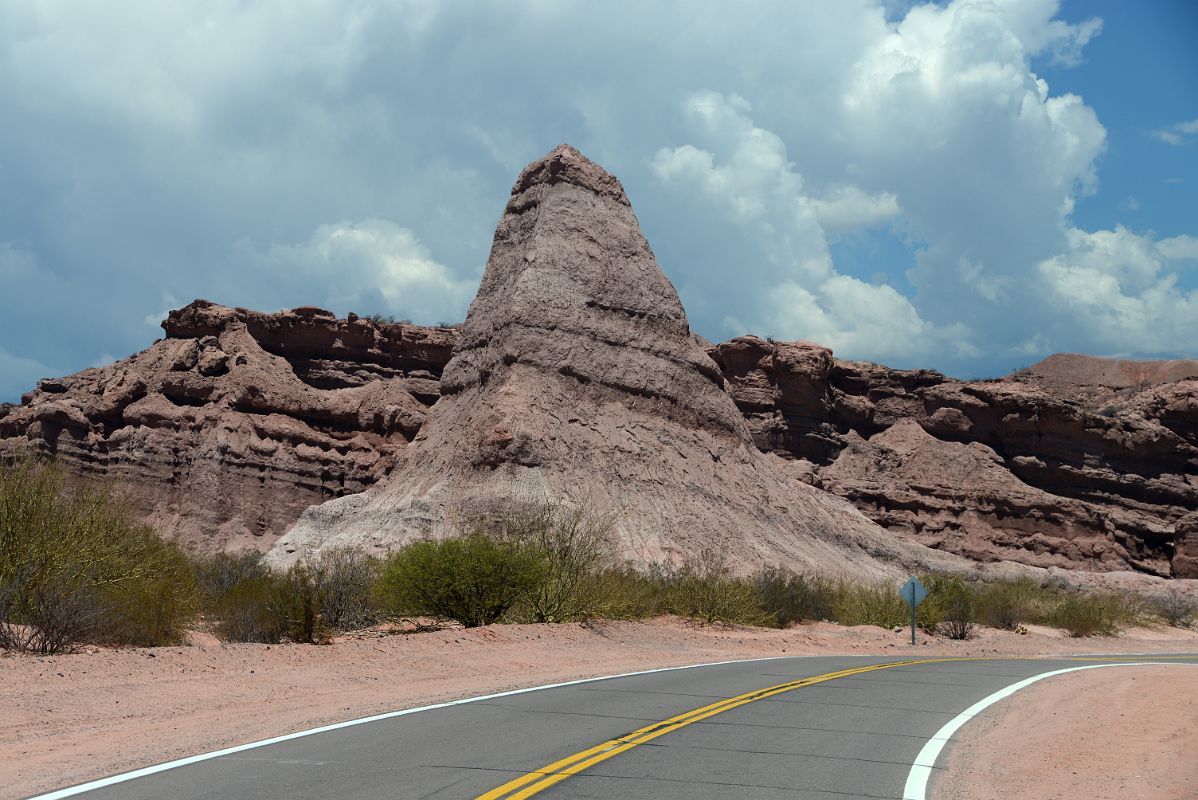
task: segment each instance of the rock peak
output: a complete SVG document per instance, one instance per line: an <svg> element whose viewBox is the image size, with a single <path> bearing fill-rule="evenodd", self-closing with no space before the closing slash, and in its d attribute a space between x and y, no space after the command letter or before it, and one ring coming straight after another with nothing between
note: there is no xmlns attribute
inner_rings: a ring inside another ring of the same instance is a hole
<svg viewBox="0 0 1198 800"><path fill-rule="evenodd" d="M620 181L569 144L562 143L544 157L531 163L521 172L512 189L512 200L509 206L526 206L532 198L525 198L526 194L539 188L563 184L571 184L612 199L626 206L631 206Z"/></svg>

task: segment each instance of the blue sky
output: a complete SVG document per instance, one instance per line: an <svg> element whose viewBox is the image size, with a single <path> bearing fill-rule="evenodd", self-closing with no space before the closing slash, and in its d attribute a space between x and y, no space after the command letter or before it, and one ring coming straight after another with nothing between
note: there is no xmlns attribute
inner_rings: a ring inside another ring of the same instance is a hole
<svg viewBox="0 0 1198 800"><path fill-rule="evenodd" d="M1057 351L1140 356L1198 356L1198 13L1193 2L957 1L935 5L855 0L730 6L716 3L507 3L224 1L203 4L121 3L120 11L68 2L0 4L0 400L14 400L43 376L64 374L131 354L156 339L164 312L198 297L264 310L315 304L338 312L383 313L427 323L461 320L474 294L510 184L524 164L568 140L622 179L660 263L678 287L695 330L716 341L745 332L822 342L841 355L970 376L997 375Z"/></svg>

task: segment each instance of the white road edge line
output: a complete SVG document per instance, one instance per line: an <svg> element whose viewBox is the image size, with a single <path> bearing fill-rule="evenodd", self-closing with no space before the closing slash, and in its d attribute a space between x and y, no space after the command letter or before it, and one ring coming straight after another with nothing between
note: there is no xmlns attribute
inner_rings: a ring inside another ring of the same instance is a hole
<svg viewBox="0 0 1198 800"><path fill-rule="evenodd" d="M974 704L949 721L926 743L917 756L908 775L902 800L927 800L927 785L938 756L957 730L968 721L991 705L1034 683L1055 676L1076 671L1110 667L1158 665L1173 666L1191 666L1175 662L1122 662L1081 666L1050 671L1019 681L995 692Z"/></svg>
<svg viewBox="0 0 1198 800"><path fill-rule="evenodd" d="M713 666L767 661L803 656L774 656L746 659L737 659L660 668L574 680L466 698L430 705L394 711L322 726L175 760L119 774L28 798L26 800L58 800L172 769L244 751L334 730L375 722L411 714L538 691L612 679Z"/></svg>

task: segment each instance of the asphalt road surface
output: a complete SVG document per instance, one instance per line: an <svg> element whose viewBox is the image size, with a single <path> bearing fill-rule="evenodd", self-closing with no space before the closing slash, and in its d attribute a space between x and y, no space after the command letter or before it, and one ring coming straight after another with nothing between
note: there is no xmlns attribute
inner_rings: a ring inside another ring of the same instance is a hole
<svg viewBox="0 0 1198 800"><path fill-rule="evenodd" d="M933 736L976 702L1033 675L1086 665L1153 661L1198 663L1198 656L1105 656L1092 658L927 660L911 657L802 657L724 664L601 680L454 705L318 733L176 767L75 795L90 800L189 800L403 800L421 798L526 798L685 799L903 798L913 763Z"/></svg>

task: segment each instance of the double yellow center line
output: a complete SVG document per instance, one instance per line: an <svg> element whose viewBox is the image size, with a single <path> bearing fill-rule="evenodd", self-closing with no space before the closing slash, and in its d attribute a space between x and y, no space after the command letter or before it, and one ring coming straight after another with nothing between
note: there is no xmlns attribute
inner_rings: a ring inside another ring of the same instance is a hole
<svg viewBox="0 0 1198 800"><path fill-rule="evenodd" d="M663 735L746 704L804 687L832 680L895 667L959 660L954 658L909 660L848 669L800 679L727 698L644 727L577 753L516 778L480 796L475 800L522 800L539 793L595 765Z"/></svg>

